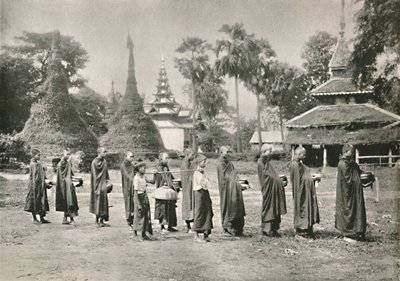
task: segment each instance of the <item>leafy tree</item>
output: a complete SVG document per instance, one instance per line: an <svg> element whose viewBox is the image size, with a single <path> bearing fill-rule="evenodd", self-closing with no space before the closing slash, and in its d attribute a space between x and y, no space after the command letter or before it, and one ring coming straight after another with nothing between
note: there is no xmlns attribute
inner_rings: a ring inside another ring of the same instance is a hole
<svg viewBox="0 0 400 281"><path fill-rule="evenodd" d="M398 89L400 83L399 79L400 67L400 18L399 14L400 8L400 0L363 0L363 6L357 15L357 29L358 33L355 39L354 49L352 61L354 66L354 78L358 80L361 85L371 85L374 87L376 100L379 105L390 109L400 114Z"/></svg>
<svg viewBox="0 0 400 281"><path fill-rule="evenodd" d="M215 124L218 116L221 112L226 110L227 104L228 93L222 86L222 81L216 78L210 73L204 80L203 82L198 85L198 92L199 110L202 116L207 121L208 128L210 132L212 128Z"/></svg>
<svg viewBox="0 0 400 281"><path fill-rule="evenodd" d="M183 77L191 82L193 91L192 96L193 135L192 142L193 150L197 152L196 129L195 131L196 126L197 112L198 107L197 102L197 85L203 81L207 73L210 68L209 62L209 58L206 52L211 49L211 45L206 42L208 41L195 37L186 37L181 44L176 50L182 56L175 58L175 67L179 70Z"/></svg>
<svg viewBox="0 0 400 281"><path fill-rule="evenodd" d="M47 70L51 57L51 51L54 32L42 33L28 32L24 31L22 36L15 37L17 44L15 45L4 46L3 48L9 51L9 52L18 56L23 56L28 58L34 62L35 71L38 71L40 75L39 80L39 84L41 84L46 80ZM81 44L72 37L70 36L61 35L59 55L62 61L63 67L68 79L69 86L82 87L85 81L78 72L79 70L84 68L88 60L88 54L86 50L82 48Z"/></svg>
<svg viewBox="0 0 400 281"><path fill-rule="evenodd" d="M29 116L31 103L34 99L34 91L39 78L39 74L33 66L34 63L32 59L26 59L19 56L10 56L7 52L0 55L0 102L1 106L0 115L0 133L11 133L14 131L20 132L23 128L25 123Z"/></svg>
<svg viewBox="0 0 400 281"><path fill-rule="evenodd" d="M105 106L106 102L105 98L90 88L88 87L84 87L76 94L71 96L72 102L77 110L82 119L83 119L91 130L98 136L105 134L108 130L106 122L104 120L105 110Z"/></svg>
<svg viewBox="0 0 400 281"><path fill-rule="evenodd" d="M252 136L257 128L257 121L255 118L249 119L245 119L243 115L239 120L240 124L235 123L236 129L239 127L241 128L242 132L241 131L241 136L243 140L243 151L248 151L251 149L250 142ZM237 136L238 130L237 129L233 136L236 140ZM233 145L233 149L236 149L236 144L237 143L232 140Z"/></svg>
<svg viewBox="0 0 400 281"><path fill-rule="evenodd" d="M252 66L251 60L250 49L253 43L254 35L252 34L248 34L242 23L236 23L231 26L224 24L219 31L225 33L230 38L222 40L217 40L216 47L216 54L218 58L222 52L223 55L215 61L215 65L214 68L219 75L227 75L235 80L235 88L236 104L238 131L237 138L237 151L241 153L240 121L239 123L240 116L239 103L238 80L244 81L248 78L248 74Z"/></svg>
<svg viewBox="0 0 400 281"><path fill-rule="evenodd" d="M301 56L304 60L303 66L307 73L307 75L313 83L315 85L319 85L327 81L329 78L328 69L329 71L328 65L334 51L334 47L337 42L337 38L324 31L320 31L310 37L303 47Z"/></svg>
<svg viewBox="0 0 400 281"><path fill-rule="evenodd" d="M268 106L276 106L278 109L279 124L283 142L284 140L283 125L285 120L287 120L302 113L316 105L314 100L309 93L310 82L305 74L300 70L287 64L275 61L271 61L261 66L263 75L259 76L258 79L252 82L256 85L256 90L264 96L263 103ZM284 144L284 149L286 150L285 142Z"/></svg>
<svg viewBox="0 0 400 281"><path fill-rule="evenodd" d="M257 128L259 144L259 149L261 150L262 143L261 126L261 95L268 95L269 87L270 85L268 76L272 75L269 71L269 61L271 57L275 56L275 53L266 39L259 39L254 41L255 44L252 44L249 50L250 55L252 68L250 69L248 79L245 80L245 84L247 88L255 94L257 99Z"/></svg>

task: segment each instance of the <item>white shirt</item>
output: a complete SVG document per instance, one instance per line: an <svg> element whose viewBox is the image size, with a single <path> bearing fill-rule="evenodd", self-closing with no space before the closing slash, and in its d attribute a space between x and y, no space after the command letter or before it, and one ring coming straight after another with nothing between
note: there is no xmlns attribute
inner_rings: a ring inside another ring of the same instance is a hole
<svg viewBox="0 0 400 281"><path fill-rule="evenodd" d="M210 186L210 184L209 180L206 176L204 172L202 174L200 171L196 170L193 175L193 190L196 191L200 190L201 189L207 190Z"/></svg>
<svg viewBox="0 0 400 281"><path fill-rule="evenodd" d="M146 179L144 175L140 175L138 172L134 177L133 182L135 192L136 191L138 191L138 193L142 193L146 192L146 188L147 184L146 183Z"/></svg>

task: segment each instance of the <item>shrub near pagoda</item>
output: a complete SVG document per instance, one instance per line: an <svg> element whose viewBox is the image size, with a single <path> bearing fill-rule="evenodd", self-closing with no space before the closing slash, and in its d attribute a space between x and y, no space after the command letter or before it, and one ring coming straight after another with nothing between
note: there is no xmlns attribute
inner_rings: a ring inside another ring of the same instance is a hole
<svg viewBox="0 0 400 281"><path fill-rule="evenodd" d="M117 152L124 152L129 149L135 153L159 152L165 149L158 130L156 126L148 115L144 112L143 101L139 94L131 92L129 95L127 91L116 114L112 120L109 130L102 140L102 145L106 146L110 151Z"/></svg>
<svg viewBox="0 0 400 281"><path fill-rule="evenodd" d="M61 154L63 147L68 147L86 152L91 152L97 150L98 142L94 134L88 129L86 124L79 116L71 101L68 91L68 83L67 78L62 67L60 59L54 57L48 67L48 74L42 90L44 94L40 101L32 106L30 116L25 125L24 129L20 134L23 140L33 148L37 148L45 155L52 155Z"/></svg>

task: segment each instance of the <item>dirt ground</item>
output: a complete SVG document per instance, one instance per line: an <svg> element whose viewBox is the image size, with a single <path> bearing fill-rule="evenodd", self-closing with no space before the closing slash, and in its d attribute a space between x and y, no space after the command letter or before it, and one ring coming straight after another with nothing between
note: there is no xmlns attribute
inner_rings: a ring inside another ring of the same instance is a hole
<svg viewBox="0 0 400 281"><path fill-rule="evenodd" d="M367 242L349 243L340 238L334 227L335 187L335 169L327 169L317 192L322 223L315 227L317 239L312 241L296 238L293 229L293 204L290 184L286 189L288 212L282 219L281 238L265 238L260 235L260 221L261 195L255 174L247 171L256 171L253 163L236 163L237 169L245 172L255 187L244 192L246 215L245 236L240 238L226 238L221 235L219 197L216 182L215 161L211 161L207 168L208 175L215 186L210 190L214 212L214 227L211 243L195 243L191 234L184 233L184 224L181 218L181 200L177 203L178 225L179 233L161 234L157 222L153 220L154 241L139 242L133 236L132 232L125 222L123 200L120 185L120 175L118 171L111 171L110 175L115 187L109 198L111 228L96 228L93 215L88 212L89 192L89 174L82 174L85 184L78 191L80 211L76 226L61 225L63 214L54 211L54 190L49 192L50 212L47 217L53 223L42 225L32 225L30 214L23 211L27 185L27 175L19 175L0 173L0 280L200 280L399 280L399 224L398 217L399 201L398 168L373 170L380 180L380 201L375 203L375 190L365 189L368 226ZM149 195L155 189L149 187ZM154 212L154 200L150 201Z"/></svg>

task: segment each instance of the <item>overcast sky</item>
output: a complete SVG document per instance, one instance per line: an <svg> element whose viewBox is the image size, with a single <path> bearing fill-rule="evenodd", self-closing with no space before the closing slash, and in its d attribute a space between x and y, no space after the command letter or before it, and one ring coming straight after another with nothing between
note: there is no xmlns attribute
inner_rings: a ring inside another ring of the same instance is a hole
<svg viewBox="0 0 400 281"><path fill-rule="evenodd" d="M128 52L126 42L128 31L134 42L135 69L139 92L145 93L148 98L154 94L160 66L161 53L164 47L167 72L173 93L178 101L187 104L187 99L182 93L182 87L185 81L174 66L175 50L185 36L195 36L203 38L214 44L216 40L225 36L217 30L224 24L242 22L249 33L253 33L260 38L266 38L278 55L278 59L300 67L302 63L301 49L310 36L319 31L327 31L334 35L338 35L340 14L340 0L174 0L1 0L2 34L1 38L4 43L11 43L13 37L22 33L21 31L48 32L58 28L63 35L74 36L88 52L90 61L81 73L88 81L88 86L105 95L110 91L111 81L114 80L116 90L124 93L127 74ZM240 104L244 115L251 118L255 116L255 97L241 89ZM358 8L346 0L346 38L352 38L354 25L354 12ZM230 93L229 104L234 104L234 92L233 81L227 80L226 87Z"/></svg>

